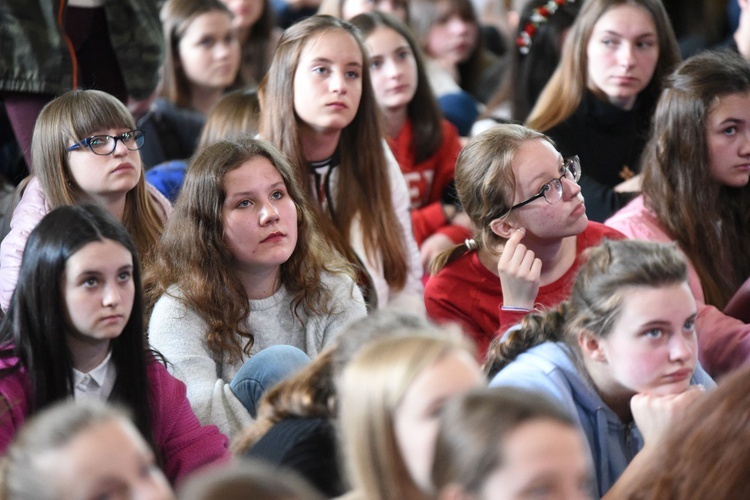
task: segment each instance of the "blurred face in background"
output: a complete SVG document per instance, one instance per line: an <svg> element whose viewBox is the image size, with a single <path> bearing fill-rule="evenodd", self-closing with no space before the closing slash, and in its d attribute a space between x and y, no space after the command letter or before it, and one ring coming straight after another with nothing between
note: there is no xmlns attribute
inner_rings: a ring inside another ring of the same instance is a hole
<svg viewBox="0 0 750 500"><path fill-rule="evenodd" d="M623 109L632 109L639 93L648 86L653 76L659 56L658 36L654 22L650 14L643 7L627 4L623 4L612 8L605 12L595 24L587 46L588 71L588 86L605 94L611 103Z"/></svg>

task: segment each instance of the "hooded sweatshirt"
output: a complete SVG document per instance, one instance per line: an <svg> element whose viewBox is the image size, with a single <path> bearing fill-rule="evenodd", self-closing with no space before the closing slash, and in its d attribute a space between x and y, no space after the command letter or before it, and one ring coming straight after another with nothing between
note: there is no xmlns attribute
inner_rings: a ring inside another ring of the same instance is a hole
<svg viewBox="0 0 750 500"><path fill-rule="evenodd" d="M564 410L579 423L589 445L596 476L598 496L603 496L614 484L644 444L642 435L633 421L625 423L605 404L586 375L581 372L573 361L574 355L566 344L559 342L545 342L524 352L496 375L490 383L492 387L510 386L539 393L562 405ZM690 381L691 385L700 384L707 389L714 388L715 383L699 364Z"/></svg>

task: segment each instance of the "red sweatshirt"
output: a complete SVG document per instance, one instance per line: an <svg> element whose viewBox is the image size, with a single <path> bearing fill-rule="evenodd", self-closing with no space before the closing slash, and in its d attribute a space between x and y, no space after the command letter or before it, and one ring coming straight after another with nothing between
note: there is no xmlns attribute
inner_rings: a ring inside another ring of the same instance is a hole
<svg viewBox="0 0 750 500"><path fill-rule="evenodd" d="M423 162L416 164L412 148L413 135L412 124L409 119L396 138L388 138L388 143L400 167L408 186L411 202L412 227L417 244L421 246L424 240L438 232L444 234L457 243L471 236L466 228L449 224L445 217L440 200L444 189L453 180L456 160L462 147L455 127L444 118L441 123L442 127L442 143L435 153Z"/></svg>
<svg viewBox="0 0 750 500"><path fill-rule="evenodd" d="M479 260L477 251L470 251L449 264L438 273L430 278L425 289L425 300L428 317L437 322L453 321L460 324L464 330L476 343L479 355L483 358L490 343L497 334L501 334L510 327L520 322L524 316L525 312L507 311L502 310L503 301L501 283L499 277L486 268ZM589 222L587 228L577 236L577 258L573 265L562 277L550 284L540 287L535 303L537 307L551 308L557 305L569 296L576 272L581 265L580 254L587 248L597 245L603 238L614 239L625 239L620 232L596 222Z"/></svg>

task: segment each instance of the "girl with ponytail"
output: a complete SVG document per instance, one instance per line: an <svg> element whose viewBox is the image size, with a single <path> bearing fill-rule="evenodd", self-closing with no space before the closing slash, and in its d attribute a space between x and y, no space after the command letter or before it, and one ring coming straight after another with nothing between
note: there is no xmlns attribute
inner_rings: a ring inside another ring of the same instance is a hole
<svg viewBox="0 0 750 500"><path fill-rule="evenodd" d="M560 403L579 424L587 438L596 472L599 496L605 494L643 447L656 447L664 432L701 393L696 384L711 388L714 383L698 363L698 344L695 326L697 307L689 286L685 257L673 246L634 240L605 242L587 252L587 259L578 272L569 299L555 309L543 314L528 315L518 327L509 331L490 346L485 368L492 378L491 386L510 386L539 392Z"/></svg>
<svg viewBox="0 0 750 500"><path fill-rule="evenodd" d="M474 239L440 254L433 261L433 276L426 285L425 300L428 315L432 320L458 322L475 341L482 355L497 331L502 332L517 323L536 306L554 307L568 297L582 251L599 243L602 238L623 238L619 232L588 220L579 184L581 165L577 157L563 159L550 139L540 133L519 125L505 124L490 129L471 140L460 153L456 164L455 181L459 199L474 228Z"/></svg>

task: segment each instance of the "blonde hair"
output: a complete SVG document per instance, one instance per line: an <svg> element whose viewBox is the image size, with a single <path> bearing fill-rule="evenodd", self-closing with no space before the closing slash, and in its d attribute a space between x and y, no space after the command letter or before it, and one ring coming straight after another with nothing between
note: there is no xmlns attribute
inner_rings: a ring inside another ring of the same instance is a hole
<svg viewBox="0 0 750 500"><path fill-rule="evenodd" d="M588 65L587 48L595 25L602 16L611 9L623 5L630 5L642 8L648 12L653 20L658 41L659 54L655 70L650 82L642 92L648 100L647 106L652 107L658 96L662 80L681 59L673 29L661 0L586 0L565 41L559 65L540 95L527 120L528 127L544 132L569 118L577 109L588 86ZM594 93L601 94L601 89L591 89Z"/></svg>
<svg viewBox="0 0 750 500"><path fill-rule="evenodd" d="M511 124L502 124L489 129L470 140L460 153L457 160L455 174L456 189L464 210L471 220L474 230L477 247L494 254L496 245L504 240L490 229L490 222L502 216L507 217L510 213L516 189L516 180L512 167L512 163L519 149L525 142L533 140L545 140L554 146L553 142L544 135L521 125ZM463 244L440 253L433 261L431 272L435 274L446 265L470 250Z"/></svg>
<svg viewBox="0 0 750 500"><path fill-rule="evenodd" d="M435 457L432 470L432 480L437 490L452 484L459 485L466 493L479 494L492 472L509 461L505 454L502 444L521 426L532 421L551 421L577 431L576 423L563 409L542 394L510 387L485 388L473 390L450 399L441 412L439 429L435 447Z"/></svg>
<svg viewBox="0 0 750 500"><path fill-rule="evenodd" d="M411 477L399 449L395 433L393 415L413 381L425 370L449 354L456 351L474 354L467 341L459 332L436 329L415 330L411 335L389 337L377 340L361 348L345 368L338 383L340 425L343 444L343 455L348 475L354 489L363 498L370 500L387 500L421 494L420 490Z"/></svg>
<svg viewBox="0 0 750 500"><path fill-rule="evenodd" d="M7 500L23 499L50 500L63 497L64 493L51 480L44 476L39 468L39 458L47 453L63 448L93 427L113 421L119 421L125 425L134 427L126 410L108 405L99 401L78 401L66 400L51 406L27 421L14 439L7 451L2 463L2 479L0 487L0 498Z"/></svg>
<svg viewBox="0 0 750 500"><path fill-rule="evenodd" d="M70 170L68 149L71 141L78 142L96 132L114 128L136 129L136 125L131 114L119 100L107 93L96 90L71 90L54 99L43 108L35 125L32 143L32 154L35 172L50 209L79 204L86 195L76 182ZM136 186L127 193L122 223L133 239L142 260L146 259L157 243L163 229L164 221L147 189L143 170ZM140 155L135 151L130 154Z"/></svg>
<svg viewBox="0 0 750 500"><path fill-rule="evenodd" d="M642 164L643 180L642 189L646 206L653 211L660 224L687 255L695 269L707 304L722 310L750 271L750 263L744 253L735 250L750 246L750 186L734 187L722 185L711 178L711 159L707 137L708 121L713 111L722 98L733 95L750 95L750 66L738 53L726 50L704 52L685 61L667 79L652 120L652 135L644 150Z"/></svg>
<svg viewBox="0 0 750 500"><path fill-rule="evenodd" d="M231 140L243 137L254 137L258 131L260 108L258 97L256 90L239 89L225 94L214 106L209 113L201 134L197 150L199 152L211 145L221 140Z"/></svg>

